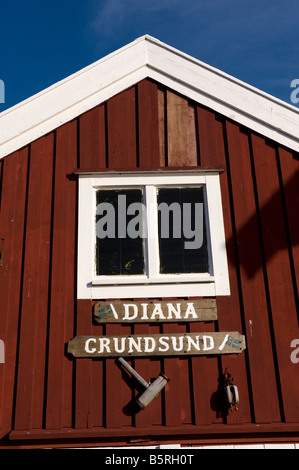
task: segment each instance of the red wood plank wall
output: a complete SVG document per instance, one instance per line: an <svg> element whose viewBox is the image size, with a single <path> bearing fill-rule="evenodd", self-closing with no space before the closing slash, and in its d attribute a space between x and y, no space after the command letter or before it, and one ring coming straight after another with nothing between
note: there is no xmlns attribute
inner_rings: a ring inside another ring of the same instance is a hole
<svg viewBox="0 0 299 470"><path fill-rule="evenodd" d="M83 443L135 442L147 439L165 442L172 438L179 442L209 442L245 438L249 441L272 436L283 439L299 436L299 364L291 362L291 340L299 338L298 323L299 240L298 220L299 196L299 169L298 156L274 143L148 80L147 79L2 160L0 164L1 186L0 237L6 238L3 265L0 269L0 338L5 341L6 362L0 365L0 428L4 443L9 439L35 439L80 438ZM190 167L225 168L221 182L231 289L231 296L217 298L218 321L194 324L150 325L92 325L92 301L76 300L76 250L77 182L72 173L74 169L132 169ZM247 349L242 355L214 357L136 359L130 362L147 379L158 376L161 369L172 379L163 392L144 411L137 413L132 403L138 391L112 359L100 360L75 359L66 355L66 343L76 335L211 331L237 330L246 335ZM226 412L219 388L219 378L227 367L240 391L239 412Z"/></svg>

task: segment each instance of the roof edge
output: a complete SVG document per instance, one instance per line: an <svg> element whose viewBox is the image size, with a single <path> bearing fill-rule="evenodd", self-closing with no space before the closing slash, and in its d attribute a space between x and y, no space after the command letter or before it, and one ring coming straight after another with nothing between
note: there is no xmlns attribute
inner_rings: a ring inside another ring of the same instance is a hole
<svg viewBox="0 0 299 470"><path fill-rule="evenodd" d="M146 40L150 43L155 44L164 49L172 53L182 57L191 62L219 76L254 93L286 108L299 114L299 108L296 107L278 98L243 81L233 76L226 73L219 69L197 59L186 53L182 52L175 48L162 42L159 40L149 35L146 35L139 38L141 40Z"/></svg>
<svg viewBox="0 0 299 470"><path fill-rule="evenodd" d="M192 57L146 34L88 66L27 99L0 114L0 126L2 130L0 140L0 159L17 150L106 100L143 79L149 77L197 102L210 108L221 114L262 134L295 151L299 152L299 109Z"/></svg>

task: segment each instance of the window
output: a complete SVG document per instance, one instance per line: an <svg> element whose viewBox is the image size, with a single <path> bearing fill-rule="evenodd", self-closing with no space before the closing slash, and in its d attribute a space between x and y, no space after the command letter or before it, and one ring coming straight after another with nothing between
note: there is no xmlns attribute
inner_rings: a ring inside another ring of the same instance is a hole
<svg viewBox="0 0 299 470"><path fill-rule="evenodd" d="M129 214L130 210L138 205L138 208L142 208L143 200L143 192L141 188L135 189L98 189L96 192L97 208L96 213L96 253L95 260L96 276L123 276L145 274L144 232L143 228L142 217L139 223L141 227L141 231L137 236L129 228L133 218L133 214Z"/></svg>
<svg viewBox="0 0 299 470"><path fill-rule="evenodd" d="M204 195L204 186L196 187L168 188L157 188L158 221L159 253L159 259L160 273L166 274L181 273L208 273L213 271L209 266L209 246L207 238L206 223L206 205Z"/></svg>
<svg viewBox="0 0 299 470"><path fill-rule="evenodd" d="M219 176L218 172L187 171L181 172L154 172L110 173L83 174L79 175L79 222L78 245L78 298L127 298L229 295L229 286Z"/></svg>

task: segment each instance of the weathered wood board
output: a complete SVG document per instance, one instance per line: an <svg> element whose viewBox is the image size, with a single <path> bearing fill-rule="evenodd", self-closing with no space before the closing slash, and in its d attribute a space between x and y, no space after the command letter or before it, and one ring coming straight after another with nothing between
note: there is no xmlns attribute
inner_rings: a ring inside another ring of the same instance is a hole
<svg viewBox="0 0 299 470"><path fill-rule="evenodd" d="M238 332L209 332L207 333L161 334L151 335L147 334L143 335L119 336L78 336L69 341L68 346L68 352L76 357L109 357L130 356L134 357L143 356L174 356L218 354L233 354L240 353L246 348L245 341L245 337Z"/></svg>
<svg viewBox="0 0 299 470"><path fill-rule="evenodd" d="M136 323L161 322L179 322L202 321L208 321L217 320L217 314L216 299L199 299L195 301L163 301L159 302L155 301L148 301L124 302L118 301L114 302L104 301L96 303L93 312L94 320L98 323L127 323L131 322Z"/></svg>

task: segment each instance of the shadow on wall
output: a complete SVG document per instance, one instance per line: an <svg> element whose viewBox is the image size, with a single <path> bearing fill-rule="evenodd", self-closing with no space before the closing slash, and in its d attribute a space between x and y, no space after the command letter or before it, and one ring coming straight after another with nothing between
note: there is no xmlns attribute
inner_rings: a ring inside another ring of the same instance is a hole
<svg viewBox="0 0 299 470"><path fill-rule="evenodd" d="M262 258L260 254L262 249L266 263L278 252L284 250L290 250L299 244L299 169L284 186L284 197L279 190L256 212L248 220L240 229L237 229L237 245L239 256L239 261L243 266L249 278L254 277L257 271L261 269ZM227 243L227 248L229 253L234 253L234 238L230 238ZM280 216L283 212L283 217Z"/></svg>

